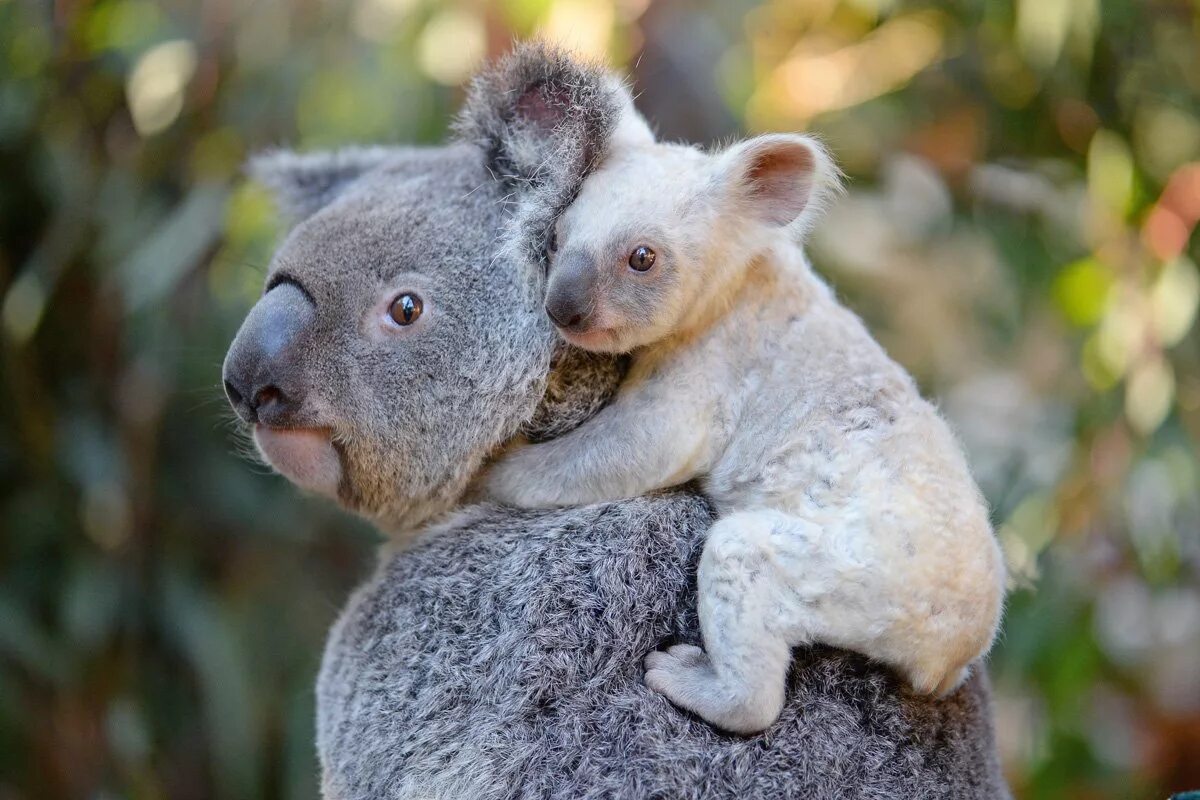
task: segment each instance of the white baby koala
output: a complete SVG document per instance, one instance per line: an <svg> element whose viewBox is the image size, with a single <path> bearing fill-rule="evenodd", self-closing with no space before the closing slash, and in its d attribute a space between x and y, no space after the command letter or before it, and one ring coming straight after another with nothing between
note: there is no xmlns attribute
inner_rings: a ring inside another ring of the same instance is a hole
<svg viewBox="0 0 1200 800"><path fill-rule="evenodd" d="M588 178L550 236L546 310L566 340L586 350L633 354L631 370L614 401L581 428L548 442L515 449L496 463L484 487L495 499L525 507L567 506L635 496L697 478L720 515L708 534L699 569L699 613L704 649L682 644L647 656L644 683L718 727L743 734L764 730L781 713L792 646L819 642L853 650L893 666L921 693L945 693L955 688L993 641L1001 612L1006 574L986 508L955 437L906 372L889 357L811 268L798 242L837 175L822 146L799 135L765 135L714 153L649 140L624 143Z"/></svg>

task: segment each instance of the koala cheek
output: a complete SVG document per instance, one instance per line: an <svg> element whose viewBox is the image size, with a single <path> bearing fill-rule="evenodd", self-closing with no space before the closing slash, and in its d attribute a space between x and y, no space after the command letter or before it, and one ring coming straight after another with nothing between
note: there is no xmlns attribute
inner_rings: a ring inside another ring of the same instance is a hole
<svg viewBox="0 0 1200 800"><path fill-rule="evenodd" d="M302 489L336 500L342 472L340 461L330 439L328 431L320 429L276 429L259 425L254 432L254 440L264 459L281 474Z"/></svg>

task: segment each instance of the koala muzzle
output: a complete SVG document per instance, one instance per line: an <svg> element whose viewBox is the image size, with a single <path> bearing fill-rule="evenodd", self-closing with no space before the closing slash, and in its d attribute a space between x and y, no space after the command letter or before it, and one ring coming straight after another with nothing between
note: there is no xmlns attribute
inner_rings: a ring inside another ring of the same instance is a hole
<svg viewBox="0 0 1200 800"><path fill-rule="evenodd" d="M223 383L228 400L240 418L249 423L284 428L300 424L297 418L303 401L302 362L306 340L316 318L316 308L301 288L291 282L283 282L268 291L251 310L234 339L223 364Z"/></svg>
<svg viewBox="0 0 1200 800"><path fill-rule="evenodd" d="M593 260L584 251L571 250L560 253L551 270L548 283L545 304L546 313L558 327L574 331L586 331L595 308L595 299L597 284L597 271Z"/></svg>

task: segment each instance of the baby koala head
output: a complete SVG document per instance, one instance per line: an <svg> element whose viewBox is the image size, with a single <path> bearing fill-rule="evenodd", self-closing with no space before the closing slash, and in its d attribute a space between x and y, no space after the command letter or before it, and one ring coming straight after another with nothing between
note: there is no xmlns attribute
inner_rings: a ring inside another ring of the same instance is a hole
<svg viewBox="0 0 1200 800"><path fill-rule="evenodd" d="M772 247L795 240L811 225L828 190L837 186L837 171L823 147L811 137L773 134L746 140L714 154L683 145L641 142L612 150L598 170L585 180L576 199L559 218L546 241L548 272L545 308L561 335L575 346L598 352L627 352L690 326L727 301L750 269Z"/></svg>

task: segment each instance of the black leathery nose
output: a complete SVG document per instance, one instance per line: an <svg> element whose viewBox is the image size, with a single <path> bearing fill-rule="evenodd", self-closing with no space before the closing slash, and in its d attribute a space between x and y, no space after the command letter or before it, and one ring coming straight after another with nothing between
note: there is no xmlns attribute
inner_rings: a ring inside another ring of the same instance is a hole
<svg viewBox="0 0 1200 800"><path fill-rule="evenodd" d="M246 422L288 427L303 404L302 377L310 354L306 345L308 334L316 320L316 308L307 294L293 283L281 283L265 294L251 310L231 345L223 366L222 375L226 396L238 416Z"/></svg>
<svg viewBox="0 0 1200 800"><path fill-rule="evenodd" d="M579 250L563 251L555 263L548 282L545 306L547 314L556 325L565 328L574 328L586 323L594 309L594 293L596 282L596 268L592 259L585 253Z"/></svg>

